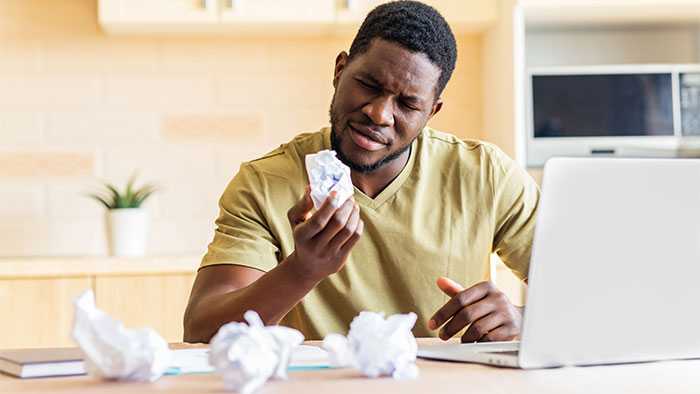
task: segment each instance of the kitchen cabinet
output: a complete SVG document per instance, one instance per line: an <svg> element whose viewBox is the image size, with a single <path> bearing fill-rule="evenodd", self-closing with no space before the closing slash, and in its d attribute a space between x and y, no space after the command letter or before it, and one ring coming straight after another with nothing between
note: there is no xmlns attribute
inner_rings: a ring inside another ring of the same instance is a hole
<svg viewBox="0 0 700 394"><path fill-rule="evenodd" d="M155 24L172 23L192 24L197 23L216 23L219 17L218 12L218 0L99 0L99 18L101 23L151 23Z"/></svg>
<svg viewBox="0 0 700 394"><path fill-rule="evenodd" d="M85 290L91 288L91 277L69 277L67 278L32 278L0 279L0 314L3 323L0 327L0 348L43 347L53 347L72 346L72 341L70 336L73 320L73 312L72 300Z"/></svg>
<svg viewBox="0 0 700 394"><path fill-rule="evenodd" d="M99 22L105 32L113 34L181 34L185 33L204 34L250 34L259 35L295 33L300 34L317 34L327 30L335 20L335 0L307 0L299 1L275 0L99 0Z"/></svg>
<svg viewBox="0 0 700 394"><path fill-rule="evenodd" d="M220 20L223 24L232 23L332 23L334 18L335 2L327 0L309 0L299 1L277 0L225 0L220 12Z"/></svg>
<svg viewBox="0 0 700 394"><path fill-rule="evenodd" d="M496 22L498 14L498 1L494 0L423 0L423 2L436 8L446 19L455 33L465 33L482 31ZM341 2L337 10L337 22L348 31L356 30L369 12L378 5L389 1L386 0L347 0Z"/></svg>
<svg viewBox="0 0 700 394"><path fill-rule="evenodd" d="M353 34L369 11L386 0L200 0L99 0L99 23L108 34L178 34L185 33L283 35ZM443 14L457 33L482 31L495 23L498 12L498 0L425 0Z"/></svg>
<svg viewBox="0 0 700 394"><path fill-rule="evenodd" d="M523 9L528 26L578 26L583 27L587 25L630 25L670 23L696 23L700 17L700 0L608 0L604 1L586 0L518 0Z"/></svg>
<svg viewBox="0 0 700 394"><path fill-rule="evenodd" d="M59 347L76 346L71 337L74 313L73 300L84 291L90 289L94 291L97 306L130 328L152 327L168 342L181 342L183 337L183 315L201 256L174 256L169 257L129 258L0 258L0 313L3 323L0 327L0 348Z"/></svg>
<svg viewBox="0 0 700 394"><path fill-rule="evenodd" d="M95 293L97 306L107 313L118 318L128 327L150 327L154 329L169 342L181 342L183 337L183 317L194 278L193 273L179 274L142 275L132 276L98 276L95 280Z"/></svg>

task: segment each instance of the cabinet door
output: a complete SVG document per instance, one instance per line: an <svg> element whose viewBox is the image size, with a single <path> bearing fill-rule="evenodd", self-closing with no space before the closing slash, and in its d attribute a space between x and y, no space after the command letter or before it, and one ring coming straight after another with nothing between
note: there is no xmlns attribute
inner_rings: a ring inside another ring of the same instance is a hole
<svg viewBox="0 0 700 394"><path fill-rule="evenodd" d="M74 316L73 300L81 293L91 287L91 280L87 277L82 278L14 279L0 280L0 316L3 323L0 327L0 348L60 347L75 346L70 335Z"/></svg>
<svg viewBox="0 0 700 394"><path fill-rule="evenodd" d="M497 20L498 12L498 2L494 0L423 0L423 2L432 6L437 9L450 24L453 31L457 33L480 31L492 24ZM359 27L359 25L370 11L380 4L387 3L389 0L346 0L341 1L337 9L336 18L339 23Z"/></svg>
<svg viewBox="0 0 700 394"><path fill-rule="evenodd" d="M97 277L95 281L96 305L116 319L121 320L127 328L152 327L168 342L183 342L183 317L189 295L194 278L193 274L164 274L160 275Z"/></svg>
<svg viewBox="0 0 700 394"><path fill-rule="evenodd" d="M114 22L131 23L216 23L218 19L218 0L100 0L99 7L100 21L104 23Z"/></svg>
<svg viewBox="0 0 700 394"><path fill-rule="evenodd" d="M467 1L461 0L422 0L426 3L436 8L450 24L455 33L460 33L482 31L497 21L498 13L498 1L494 0L471 0Z"/></svg>
<svg viewBox="0 0 700 394"><path fill-rule="evenodd" d="M359 26L369 12L377 6L381 4L389 2L389 0L344 0L339 2L336 12L336 22L350 24Z"/></svg>
<svg viewBox="0 0 700 394"><path fill-rule="evenodd" d="M221 22L227 22L290 23L332 23L334 20L335 0L304 0L300 1L278 0L224 0L221 12Z"/></svg>
<svg viewBox="0 0 700 394"><path fill-rule="evenodd" d="M700 14L700 0L609 0L598 2L587 0L519 0L519 4L523 7L527 22L529 26L576 26L608 24L628 24L633 25L650 23L655 24L674 23L681 23L696 24Z"/></svg>

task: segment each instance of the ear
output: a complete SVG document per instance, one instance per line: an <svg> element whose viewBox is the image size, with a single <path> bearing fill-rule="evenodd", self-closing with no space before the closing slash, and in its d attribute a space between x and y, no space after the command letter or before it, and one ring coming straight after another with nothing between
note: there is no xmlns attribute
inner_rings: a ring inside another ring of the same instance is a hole
<svg viewBox="0 0 700 394"><path fill-rule="evenodd" d="M343 51L337 55L335 62L334 74L333 83L334 88L337 88L338 82L341 75L347 65L348 61L348 56L347 52Z"/></svg>
<svg viewBox="0 0 700 394"><path fill-rule="evenodd" d="M441 110L443 103L442 99L439 96L438 98L433 105L430 113L429 118L431 118Z"/></svg>

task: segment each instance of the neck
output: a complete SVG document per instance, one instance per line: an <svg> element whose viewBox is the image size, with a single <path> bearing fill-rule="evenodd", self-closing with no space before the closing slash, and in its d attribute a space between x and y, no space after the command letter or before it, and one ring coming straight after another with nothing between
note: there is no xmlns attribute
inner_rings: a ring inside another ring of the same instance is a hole
<svg viewBox="0 0 700 394"><path fill-rule="evenodd" d="M411 147L398 157L380 168L370 173L362 173L351 170L351 178L354 185L370 198L374 198L382 192L399 174L403 170L407 163L413 148Z"/></svg>

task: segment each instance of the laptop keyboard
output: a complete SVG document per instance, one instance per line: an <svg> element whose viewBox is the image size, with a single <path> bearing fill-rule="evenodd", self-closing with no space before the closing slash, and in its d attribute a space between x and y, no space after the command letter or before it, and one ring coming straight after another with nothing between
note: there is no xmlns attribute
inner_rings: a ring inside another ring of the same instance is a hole
<svg viewBox="0 0 700 394"><path fill-rule="evenodd" d="M502 355L514 356L518 356L518 352L519 353L516 349L516 351L509 350L511 351L490 351L485 353Z"/></svg>

